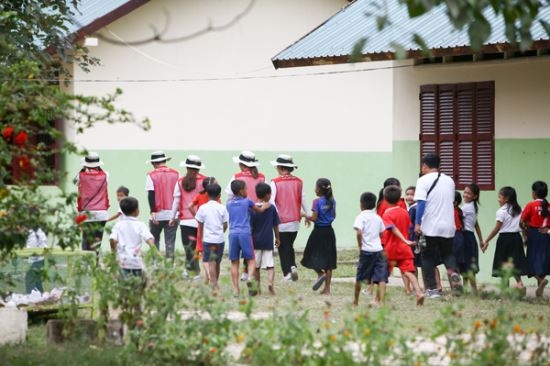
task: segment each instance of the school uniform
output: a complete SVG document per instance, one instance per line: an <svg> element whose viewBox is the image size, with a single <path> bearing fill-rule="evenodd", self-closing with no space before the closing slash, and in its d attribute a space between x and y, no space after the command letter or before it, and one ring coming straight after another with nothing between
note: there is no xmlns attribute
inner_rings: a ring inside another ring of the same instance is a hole
<svg viewBox="0 0 550 366"><path fill-rule="evenodd" d="M527 274L529 277L536 276L542 277L550 274L550 235L540 233L539 228L550 225L550 215L544 219L541 214L541 205L543 201L538 199L528 203L522 212L521 219L527 226ZM550 203L549 208L550 211Z"/></svg>
<svg viewBox="0 0 550 366"><path fill-rule="evenodd" d="M329 204L324 196L314 199L312 206L312 211L317 213L317 219L314 224L314 227L308 239L301 262L304 267L318 271L327 270L332 270L337 268L337 260L336 239L334 231L331 225L335 218L336 212L336 203L333 198Z"/></svg>
<svg viewBox="0 0 550 366"><path fill-rule="evenodd" d="M496 244L493 263L492 274L493 277L500 277L503 264L511 260L514 268L513 270L514 274L520 276L526 274L526 259L523 247L523 241L520 232L520 215L512 216L510 213L511 208L509 204L503 204L496 213L496 221L502 223Z"/></svg>
<svg viewBox="0 0 550 366"><path fill-rule="evenodd" d="M363 210L355 219L353 226L354 230L360 230L362 235L359 259L357 266L356 277L356 282L369 281L373 283L388 282L388 263L382 247L381 234L386 230L382 219L378 216L374 210Z"/></svg>
<svg viewBox="0 0 550 366"><path fill-rule="evenodd" d="M478 273L479 271L479 254L478 243L474 232L477 221L477 215L474 202L464 203L462 207L463 219L464 257L464 263L457 263L462 274L463 273L467 272Z"/></svg>

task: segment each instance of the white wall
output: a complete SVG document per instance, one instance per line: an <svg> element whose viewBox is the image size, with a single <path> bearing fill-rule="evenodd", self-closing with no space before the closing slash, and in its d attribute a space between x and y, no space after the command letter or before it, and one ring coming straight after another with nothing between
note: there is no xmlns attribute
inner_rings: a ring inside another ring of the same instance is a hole
<svg viewBox="0 0 550 366"><path fill-rule="evenodd" d="M504 61L498 61L470 63L454 63L435 65L427 65L395 69L394 80L394 107L395 125L394 136L395 140L418 140L419 128L419 102L418 97L420 86L424 84L455 83L495 80L495 139L550 138L550 104L548 98L550 94L550 57L521 58ZM409 60L404 62L400 65L410 64Z"/></svg>
<svg viewBox="0 0 550 366"><path fill-rule="evenodd" d="M100 40L99 46L91 49L91 55L101 58L102 66L87 74L77 70L75 76L74 91L81 94L102 95L120 87L125 91L119 105L139 116L149 116L154 126L147 134L132 126L99 126L78 137L77 141L91 149L134 149L239 150L243 149L293 151L391 151L392 133L392 70L385 68L389 63L373 63L274 70L270 58L320 24L349 2L341 0L258 0L252 11L233 27L221 32L213 32L189 41L170 44L152 43L134 47L116 46ZM214 25L225 24L243 9L249 1L194 0L158 1L146 4L104 29L103 34L127 40L139 40L151 35L150 24L163 28L165 10L170 14L167 38L188 34L205 27L209 21Z"/></svg>

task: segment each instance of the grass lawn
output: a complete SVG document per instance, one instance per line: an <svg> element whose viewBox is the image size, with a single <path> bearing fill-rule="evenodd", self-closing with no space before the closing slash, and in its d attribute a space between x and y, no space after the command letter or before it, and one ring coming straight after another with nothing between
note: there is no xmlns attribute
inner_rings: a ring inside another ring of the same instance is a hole
<svg viewBox="0 0 550 366"><path fill-rule="evenodd" d="M301 314L305 313L312 329L322 333L322 328L345 329L345 323L360 313L375 317L378 312L387 311L392 323L391 331L398 335L410 337L419 336L428 338L434 335L434 329L441 329L442 324L452 324L452 333L469 333L477 322L488 324L497 317L498 309L505 309L511 324L529 332L550 333L550 323L548 291L542 299L535 299L533 287L529 290L527 299L517 300L491 295L475 296L467 294L457 297L447 295L439 299L426 299L424 307L416 307L414 296L406 296L400 278L392 278L389 286L384 310L367 307L371 297L361 294L359 307L352 307L356 252L351 250L339 252L339 267L335 270L331 296L324 296L312 291L311 287L317 275L312 271L299 267L299 281L290 283L283 283L279 265L276 263L275 297L268 294L265 281L266 272L262 271L262 294L250 299L245 293L246 286L241 283L241 296L237 297L233 296L229 274L229 263L225 258L222 263L221 292L215 297L215 301L225 304L228 311L242 310L243 300L253 302L252 313ZM29 326L27 343L21 345L0 347L0 365L8 364L12 365L107 364L118 364L124 348L106 345L92 345L70 342L60 345L51 345L46 343L46 328L44 322ZM200 282L182 281L177 285L184 289L188 286L205 286ZM195 304L182 303L182 309L193 309Z"/></svg>

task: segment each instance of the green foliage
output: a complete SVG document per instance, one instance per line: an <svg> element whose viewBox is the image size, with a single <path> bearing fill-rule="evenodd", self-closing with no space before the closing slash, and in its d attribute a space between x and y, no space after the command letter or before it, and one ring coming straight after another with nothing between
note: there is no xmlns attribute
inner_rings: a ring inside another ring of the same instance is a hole
<svg viewBox="0 0 550 366"><path fill-rule="evenodd" d="M39 187L63 178L62 174L54 168L51 162L55 157L71 153L84 154L70 141L64 140L60 128L60 122L71 126L78 134L100 122L109 123L134 123L145 129L149 128L149 120L137 121L132 114L116 106L116 100L123 92L119 89L103 97L76 95L66 92L61 85L72 78L69 71L73 64L86 70L98 64L98 60L88 57L86 49L71 40L67 26L71 21L72 7L78 7L78 1L52 0L45 1L31 0L7 0L0 3L0 129L2 133L0 137L0 255L7 255L13 250L24 246L28 228L40 227L55 239L55 244L63 248L75 246L78 241L79 229L73 224L75 197L62 191L46 195ZM43 214L37 216L29 215L30 207L34 207ZM14 165L21 174L14 175Z"/></svg>

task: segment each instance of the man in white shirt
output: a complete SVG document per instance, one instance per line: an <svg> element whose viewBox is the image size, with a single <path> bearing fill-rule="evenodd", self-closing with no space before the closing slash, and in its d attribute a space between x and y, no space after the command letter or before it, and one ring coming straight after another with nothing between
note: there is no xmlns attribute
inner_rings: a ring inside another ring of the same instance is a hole
<svg viewBox="0 0 550 366"><path fill-rule="evenodd" d="M452 252L452 244L455 233L454 206L455 184L453 179L439 171L440 161L439 156L435 154L426 154L422 160L422 175L417 181L414 199L417 203L417 209L415 227L415 233L424 235L427 245L422 254L422 269L426 276L427 287L427 296L432 298L439 297L439 293L436 288L435 269L440 257L445 266L451 282L451 287L457 292L462 291L461 278L457 271L456 260Z"/></svg>

